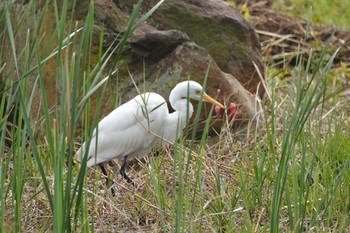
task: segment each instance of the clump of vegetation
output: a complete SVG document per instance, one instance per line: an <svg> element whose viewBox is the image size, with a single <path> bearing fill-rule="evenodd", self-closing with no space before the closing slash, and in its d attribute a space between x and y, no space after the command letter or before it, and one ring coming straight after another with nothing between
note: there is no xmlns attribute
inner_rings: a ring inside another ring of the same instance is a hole
<svg viewBox="0 0 350 233"><path fill-rule="evenodd" d="M348 10L350 6L350 2L346 1L338 2L330 0L319 0L315 1L297 0L294 1L290 0L279 0L277 1L273 1L273 8L279 11L285 12L293 16L297 15L302 17L306 19L308 18L308 9L312 8L314 13L312 17L312 22L326 25L331 26L335 26L342 27L345 29L349 29L350 13Z"/></svg>

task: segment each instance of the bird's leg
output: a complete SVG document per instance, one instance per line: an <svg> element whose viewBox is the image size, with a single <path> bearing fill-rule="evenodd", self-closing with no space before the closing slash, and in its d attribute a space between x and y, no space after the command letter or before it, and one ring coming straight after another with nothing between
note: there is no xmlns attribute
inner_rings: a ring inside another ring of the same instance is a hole
<svg viewBox="0 0 350 233"><path fill-rule="evenodd" d="M106 178L106 185L108 189L110 181L111 180L109 180L107 172L103 164L99 164L100 168L101 168L102 172ZM111 191L112 195L115 196L115 191L113 187L112 186Z"/></svg>
<svg viewBox="0 0 350 233"><path fill-rule="evenodd" d="M126 179L127 182L133 184L134 186L134 182L129 178L125 172L125 168L127 159L127 156L124 156L120 170L120 174L122 175L124 179Z"/></svg>

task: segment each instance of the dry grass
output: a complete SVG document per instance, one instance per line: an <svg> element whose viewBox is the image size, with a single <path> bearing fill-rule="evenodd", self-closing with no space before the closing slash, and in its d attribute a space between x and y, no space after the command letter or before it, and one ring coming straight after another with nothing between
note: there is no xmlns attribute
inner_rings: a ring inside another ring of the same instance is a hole
<svg viewBox="0 0 350 233"><path fill-rule="evenodd" d="M183 231L187 232L198 231L207 232L226 231L246 231L263 232L268 231L270 223L271 205L275 175L280 156L283 132L283 120L284 110L283 106L289 98L285 91L285 87L281 87L276 94L276 139L274 147L276 157L270 157L266 130L264 125L257 134L249 133L250 136L236 135L227 128L223 130L217 138L209 140L207 144L196 143L192 152L188 147L188 142L181 149L185 165L190 155L187 173L179 168L179 158L174 159L174 150L163 150L158 157L152 156L140 161L130 163L127 169L127 174L137 183L135 187L125 182L118 172L119 166L113 164L108 166L109 175L114 178L115 198L106 187L104 178L99 169L89 169L84 190L84 198L88 207L88 217L87 222L78 222L77 229L83 224L92 224L96 232L164 232L160 215L160 206L155 188L160 187L162 191L162 210L167 229L174 229L178 195L183 195L184 203L184 218L185 226ZM28 168L22 198L22 220L29 224L24 226L23 230L30 232L46 231L52 228L52 215L46 196L42 193L43 187L34 165ZM327 125L330 118L349 116L349 110L347 104L348 93L339 97L335 105L328 105L324 111L317 110L315 119L309 125L311 132L315 131L321 121ZM279 225L282 231L288 231L290 226L288 205L281 208ZM12 229L14 219L13 214L12 196L11 189L6 204L6 226ZM330 125L322 130L321 140L323 144L334 129ZM318 219L321 223L317 231L322 229L327 231L337 229L337 221L335 225L328 223L323 227L323 219ZM53 192L53 172L49 168L47 172L52 194ZM151 163L153 163L156 174L157 184L152 179L152 170ZM341 128L344 133L348 132L349 126L345 121ZM260 156L266 152L263 164L259 164ZM295 159L300 161L301 157L297 151ZM33 160L27 158L27 164L34 164ZM271 102L267 99L264 103L265 107ZM262 166L262 170L259 175L258 166ZM308 200L311 204L318 200ZM312 217L305 219L306 224ZM177 192L181 186L182 193ZM180 176L181 171L186 178ZM347 226L344 231L350 231ZM268 120L272 117L267 114ZM76 167L74 173L78 174Z"/></svg>

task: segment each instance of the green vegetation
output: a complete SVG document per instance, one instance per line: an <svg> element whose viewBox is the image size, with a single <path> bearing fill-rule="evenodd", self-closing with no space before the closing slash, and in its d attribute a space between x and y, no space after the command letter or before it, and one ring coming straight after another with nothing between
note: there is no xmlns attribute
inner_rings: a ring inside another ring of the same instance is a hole
<svg viewBox="0 0 350 233"><path fill-rule="evenodd" d="M311 51L307 56L298 56L295 67L280 69L273 66L267 67L266 84L269 90L263 103L265 123L256 134L244 137L234 135L226 124L216 142L208 143L209 119L201 139L194 140L195 135L187 135L171 150L163 151L160 156L152 156L128 168L128 173L137 185L133 187L125 183L122 177L113 175L117 197L111 196L98 169L80 169L72 163L76 144L81 142L80 137L88 138L99 119L99 110L102 106L102 92L109 80L101 74L108 62L117 63L128 36L148 15L138 21L136 16L140 7L141 1L132 13L123 39L106 50L99 48L100 60L95 64L90 63L88 52L91 48L94 5L91 4L83 27L71 27L65 20L67 14L74 14L68 7L69 0L65 0L61 7L55 6L56 29L46 53L40 51L41 42L40 25L45 18L34 19L38 22L36 30L28 30L24 46L17 45L18 30L35 10L35 1L31 1L31 5L15 25L11 20L12 6L5 2L0 17L1 26L0 71L2 84L0 104L0 232L133 232L278 232L350 232L350 141L349 90L341 88L347 67L334 68L333 62L338 50L329 53L327 44L320 56L314 56ZM49 107L45 84L44 69L53 58L57 62L56 81L62 84L61 94L55 100L61 106L53 112ZM45 124L43 137L34 137L41 123L30 121L34 98L40 97ZM96 96L97 113L91 113L92 104L91 97ZM78 132L78 123L83 124L84 132ZM6 51L11 51L12 57L3 57ZM109 168L110 175L117 169ZM93 119L93 124L89 125L89 119Z"/></svg>
<svg viewBox="0 0 350 233"><path fill-rule="evenodd" d="M342 0L338 1L328 0L278 0L273 2L273 8L277 10L285 12L293 16L299 16L308 19L308 12L311 7L314 13L312 18L312 22L332 26L336 25L345 28L349 29L350 15L350 2Z"/></svg>

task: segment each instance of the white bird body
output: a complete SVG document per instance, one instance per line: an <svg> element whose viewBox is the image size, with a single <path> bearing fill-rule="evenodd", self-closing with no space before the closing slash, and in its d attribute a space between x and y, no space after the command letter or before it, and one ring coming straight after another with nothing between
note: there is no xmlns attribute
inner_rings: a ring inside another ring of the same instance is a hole
<svg viewBox="0 0 350 233"><path fill-rule="evenodd" d="M137 96L131 100L117 108L99 122L97 129L95 129L91 138L87 154L87 167L102 163L117 158L123 158L123 163L120 172L127 181L131 184L131 180L125 173L125 164L127 158L132 158L146 155L153 146L157 145L167 145L169 142L174 143L181 135L182 131L186 126L187 122L191 117L193 113L193 107L188 98L199 100L203 97L203 101L207 101L223 108L225 107L206 94L205 94L201 85L193 81L185 81L178 84L170 93L169 100L175 112L169 113L165 99L161 96L155 93L145 93ZM86 155L85 151L88 142L84 142L76 155L81 159Z"/></svg>
<svg viewBox="0 0 350 233"><path fill-rule="evenodd" d="M120 106L113 111L99 122L98 126L94 131L91 139L87 156L87 167L88 167L108 161L115 158L122 158L125 156L132 158L144 155L149 151L154 141L155 135L160 133L163 125L164 120L167 116L168 110L166 103L163 97L155 93L146 93L137 96L128 102ZM76 153L81 156L85 156L86 141ZM148 113L148 119L143 115Z"/></svg>

